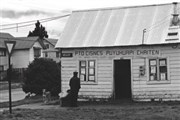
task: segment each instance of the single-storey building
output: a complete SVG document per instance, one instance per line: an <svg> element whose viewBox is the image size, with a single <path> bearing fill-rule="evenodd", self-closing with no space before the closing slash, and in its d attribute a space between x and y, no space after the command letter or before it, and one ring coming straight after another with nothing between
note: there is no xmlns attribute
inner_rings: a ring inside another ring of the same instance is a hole
<svg viewBox="0 0 180 120"><path fill-rule="evenodd" d="M55 47L60 49L61 53L61 61L62 69L61 67L62 90L65 91L69 88L69 80L72 76L73 71L78 71L81 82L81 88L79 94L80 97L89 98L107 98L122 99L126 98L139 101L142 100L150 100L154 99L163 100L180 100L180 36L179 38L180 30L180 26L179 11L180 13L179 3L173 3L169 4L165 4L140 6L109 8L73 11L58 42Z"/></svg>

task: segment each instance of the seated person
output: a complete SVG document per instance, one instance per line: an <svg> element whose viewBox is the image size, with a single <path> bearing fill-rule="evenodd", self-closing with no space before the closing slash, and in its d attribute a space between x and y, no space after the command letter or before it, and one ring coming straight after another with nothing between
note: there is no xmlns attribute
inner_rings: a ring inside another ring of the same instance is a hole
<svg viewBox="0 0 180 120"><path fill-rule="evenodd" d="M70 90L67 90L66 93L60 93L59 97L60 95L60 104L62 107L69 106L70 106L70 98L71 100L70 94Z"/></svg>

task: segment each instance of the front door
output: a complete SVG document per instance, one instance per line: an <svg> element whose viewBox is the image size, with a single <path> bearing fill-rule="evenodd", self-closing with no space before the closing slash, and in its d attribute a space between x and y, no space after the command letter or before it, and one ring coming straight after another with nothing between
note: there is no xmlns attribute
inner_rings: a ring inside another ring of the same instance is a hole
<svg viewBox="0 0 180 120"><path fill-rule="evenodd" d="M131 61L127 59L123 60L114 60L114 84L115 90L114 88L115 92L114 90L115 95L115 99L130 99L131 97Z"/></svg>

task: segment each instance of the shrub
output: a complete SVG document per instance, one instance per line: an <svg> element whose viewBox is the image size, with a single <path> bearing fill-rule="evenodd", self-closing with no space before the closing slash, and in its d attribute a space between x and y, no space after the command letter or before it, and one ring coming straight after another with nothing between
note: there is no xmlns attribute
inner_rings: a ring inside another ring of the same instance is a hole
<svg viewBox="0 0 180 120"><path fill-rule="evenodd" d="M42 94L42 90L45 89L48 91L50 91L52 96L57 96L61 91L61 82L60 77L61 79L60 72L60 68L58 64L54 61L52 59L42 58L37 58L31 63L29 65L25 73L25 78L23 84L23 91L26 93L33 93L37 95L41 95Z"/></svg>

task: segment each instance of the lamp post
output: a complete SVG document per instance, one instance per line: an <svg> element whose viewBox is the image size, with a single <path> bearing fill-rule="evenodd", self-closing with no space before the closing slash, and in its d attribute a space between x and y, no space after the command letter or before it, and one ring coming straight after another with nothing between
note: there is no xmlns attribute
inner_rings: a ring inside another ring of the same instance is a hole
<svg viewBox="0 0 180 120"><path fill-rule="evenodd" d="M6 47L8 54L8 64L9 68L7 74L8 81L9 87L9 111L11 115L12 112L12 107L11 92L11 70L12 72L11 63L11 55L13 50L16 43L16 41L4 41L4 43Z"/></svg>

